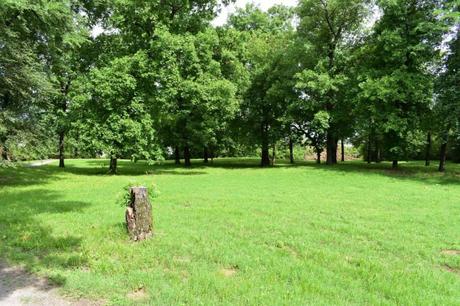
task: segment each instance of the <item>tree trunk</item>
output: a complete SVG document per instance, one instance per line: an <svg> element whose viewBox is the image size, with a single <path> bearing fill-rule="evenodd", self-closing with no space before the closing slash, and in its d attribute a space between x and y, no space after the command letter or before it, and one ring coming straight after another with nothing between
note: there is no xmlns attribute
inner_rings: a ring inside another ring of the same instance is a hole
<svg viewBox="0 0 460 306"><path fill-rule="evenodd" d="M394 169L398 168L398 160L393 160L392 164L392 168Z"/></svg>
<svg viewBox="0 0 460 306"><path fill-rule="evenodd" d="M211 146L210 153L211 163L213 163L214 157L214 150Z"/></svg>
<svg viewBox="0 0 460 306"><path fill-rule="evenodd" d="M262 167L266 167L270 166L270 162L269 149L268 143L263 143L262 146L262 150L261 165Z"/></svg>
<svg viewBox="0 0 460 306"><path fill-rule="evenodd" d="M7 138L5 137L1 139L0 146L1 159L4 160L8 160L8 150L5 144Z"/></svg>
<svg viewBox="0 0 460 306"><path fill-rule="evenodd" d="M334 136L328 130L327 137L327 164L329 165L336 164L337 162L337 142Z"/></svg>
<svg viewBox="0 0 460 306"><path fill-rule="evenodd" d="M8 161L10 160L7 149L6 148L5 146L3 149L2 147L1 158L3 160Z"/></svg>
<svg viewBox="0 0 460 306"><path fill-rule="evenodd" d="M65 166L64 157L65 141L64 143L65 137L65 133L64 131L60 131L59 134L59 166L60 168L64 168Z"/></svg>
<svg viewBox="0 0 460 306"><path fill-rule="evenodd" d="M184 157L185 165L186 167L190 167L191 165L191 154L189 145L188 144L184 146Z"/></svg>
<svg viewBox="0 0 460 306"><path fill-rule="evenodd" d="M377 137L376 136L374 140L375 152L375 161L376 163L380 163L382 161L381 150L379 142L377 139Z"/></svg>
<svg viewBox="0 0 460 306"><path fill-rule="evenodd" d="M430 160L432 144L432 139L431 132L428 132L427 139L427 144L425 158L425 166L430 166Z"/></svg>
<svg viewBox="0 0 460 306"><path fill-rule="evenodd" d="M64 169L65 165L64 161L65 137L65 128L61 127L61 129L59 133L59 167ZM67 97L71 83L71 79L69 78L65 83L61 83L61 92L64 98L61 105L61 109L64 115L66 113L68 108L68 104Z"/></svg>
<svg viewBox="0 0 460 306"><path fill-rule="evenodd" d="M294 164L295 160L294 162L294 150L293 146L294 147L292 138L289 138L289 146L290 162L292 164Z"/></svg>
<svg viewBox="0 0 460 306"><path fill-rule="evenodd" d="M176 146L174 152L175 163L176 165L180 165L181 164L180 157L180 151L179 146Z"/></svg>
<svg viewBox="0 0 460 306"><path fill-rule="evenodd" d="M447 142L443 142L445 143L442 143L440 151L440 161L438 170L441 172L445 172L445 166L447 155Z"/></svg>
<svg viewBox="0 0 460 306"><path fill-rule="evenodd" d="M316 162L317 164L321 164L321 155L322 151L318 149L316 149Z"/></svg>
<svg viewBox="0 0 460 306"><path fill-rule="evenodd" d="M204 163L209 163L209 152L207 147L204 147Z"/></svg>
<svg viewBox="0 0 460 306"><path fill-rule="evenodd" d="M268 137L267 132L264 126L262 128L262 144L261 161L261 165L262 167L266 167L270 166L270 162L269 145Z"/></svg>
<svg viewBox="0 0 460 306"><path fill-rule="evenodd" d="M345 149L344 140L342 137L341 142L341 162L345 162Z"/></svg>
<svg viewBox="0 0 460 306"><path fill-rule="evenodd" d="M372 160L371 159L372 152L371 143L371 134L369 133L367 144L367 163L370 164Z"/></svg>
<svg viewBox="0 0 460 306"><path fill-rule="evenodd" d="M131 200L125 214L127 228L130 238L135 241L139 241L144 240L152 236L152 206L149 200L147 188L143 187L131 187L130 190Z"/></svg>
<svg viewBox="0 0 460 306"><path fill-rule="evenodd" d="M272 151L272 159L271 157L272 166L275 166L276 162L276 144L273 144Z"/></svg>
<svg viewBox="0 0 460 306"><path fill-rule="evenodd" d="M381 154L381 150L379 146L377 149L377 159L376 161L377 163L381 163L382 159Z"/></svg>
<svg viewBox="0 0 460 306"><path fill-rule="evenodd" d="M117 172L117 157L114 157L112 154L110 161L109 173L114 174L118 173Z"/></svg>

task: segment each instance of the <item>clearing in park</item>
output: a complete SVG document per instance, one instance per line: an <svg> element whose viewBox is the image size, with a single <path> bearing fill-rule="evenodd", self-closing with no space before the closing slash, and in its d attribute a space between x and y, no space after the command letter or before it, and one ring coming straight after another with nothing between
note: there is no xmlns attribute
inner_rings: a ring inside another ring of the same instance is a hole
<svg viewBox="0 0 460 306"><path fill-rule="evenodd" d="M460 302L460 219L460 167L451 163L446 174L437 173L434 166L426 168L419 162L403 163L398 170L390 170L387 163L369 166L360 162L349 162L334 166L318 166L314 163L282 164L272 168L260 169L257 160L220 159L204 168L198 162L190 170L175 166L171 163L150 166L143 162L119 161L119 175L106 176L105 160L68 160L66 169L58 169L57 163L31 168L1 169L0 256L13 265L21 266L61 287L60 292L72 298L82 297L105 304L136 305L140 304L163 305L197 304L208 305L228 304L239 305L327 305L350 304L455 305ZM154 196L152 202L153 209L154 237L137 243L129 241L124 222L123 189L129 184L144 184Z"/></svg>

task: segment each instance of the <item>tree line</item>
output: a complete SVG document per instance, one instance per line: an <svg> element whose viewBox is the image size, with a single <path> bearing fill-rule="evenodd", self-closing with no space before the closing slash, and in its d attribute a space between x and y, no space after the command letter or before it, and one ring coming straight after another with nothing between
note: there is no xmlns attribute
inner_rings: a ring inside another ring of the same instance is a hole
<svg viewBox="0 0 460 306"><path fill-rule="evenodd" d="M454 0L300 0L297 7L275 6L265 12L251 4L231 15L225 25L216 27L211 24L221 8L234 1L200 0L172 0L150 1L126 0L37 0L23 1L5 0L0 2L0 153L2 161L43 157L57 152L61 167L65 167L65 156L88 157L104 154L110 158L110 172L116 172L118 158L155 160L170 157L189 166L193 157L202 157L205 162L216 156L241 156L258 153L262 166L270 166L280 145L289 149L291 162L294 148L297 144L312 146L319 162L324 151L327 164L336 164L339 144L350 143L357 147L368 162L391 161L396 168L399 161L411 158L424 158L428 166L435 153L439 159L439 170L444 172L446 159L460 160L459 37L459 3Z"/></svg>

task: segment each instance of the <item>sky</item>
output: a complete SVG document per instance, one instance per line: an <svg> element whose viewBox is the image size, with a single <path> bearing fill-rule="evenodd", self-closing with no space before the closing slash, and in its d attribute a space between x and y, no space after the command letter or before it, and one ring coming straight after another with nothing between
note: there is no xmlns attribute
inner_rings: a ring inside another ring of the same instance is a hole
<svg viewBox="0 0 460 306"><path fill-rule="evenodd" d="M226 23L228 17L231 13L235 12L236 8L242 8L249 3L253 3L258 6L263 10L267 10L271 7L277 4L282 4L288 6L295 6L299 0L237 0L236 3L223 8L220 14L212 23L215 26L220 26ZM95 37L102 33L105 30L101 26L97 25L92 31L92 36Z"/></svg>
<svg viewBox="0 0 460 306"><path fill-rule="evenodd" d="M297 4L297 0L237 0L235 4L230 5L227 7L223 8L221 13L213 22L214 25L217 26L225 24L228 16L236 10L236 8L240 8L244 7L247 3L253 3L259 6L261 9L266 10L274 5L278 4L282 4L288 6L294 6Z"/></svg>

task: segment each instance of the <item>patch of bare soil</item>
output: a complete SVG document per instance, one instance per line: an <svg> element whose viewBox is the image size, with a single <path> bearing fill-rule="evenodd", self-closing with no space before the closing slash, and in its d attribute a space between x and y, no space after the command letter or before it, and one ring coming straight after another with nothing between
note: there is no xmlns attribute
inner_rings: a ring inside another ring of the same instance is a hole
<svg viewBox="0 0 460 306"><path fill-rule="evenodd" d="M148 298L148 295L145 289L146 288L141 287L127 294L127 298L134 301L140 301L144 300Z"/></svg>
<svg viewBox="0 0 460 306"><path fill-rule="evenodd" d="M33 162L28 165L28 167L39 167L45 165L47 165L53 163L53 160L49 160L51 159L47 160L44 160Z"/></svg>
<svg viewBox="0 0 460 306"><path fill-rule="evenodd" d="M0 261L0 306L18 306L27 305L50 306L92 306L103 305L103 302L97 302L84 299L80 299L76 300L68 299L59 295L56 287L50 284L46 279L37 277L27 272L23 269L19 267L10 266Z"/></svg>
<svg viewBox="0 0 460 306"><path fill-rule="evenodd" d="M460 250L442 250L442 252L441 253L445 255L460 255Z"/></svg>
<svg viewBox="0 0 460 306"><path fill-rule="evenodd" d="M233 268L224 268L220 270L220 274L226 277L232 277L237 274L237 268L231 267Z"/></svg>
<svg viewBox="0 0 460 306"><path fill-rule="evenodd" d="M460 276L460 269L452 267L446 264L444 265L443 266L443 267L446 271L456 274Z"/></svg>

